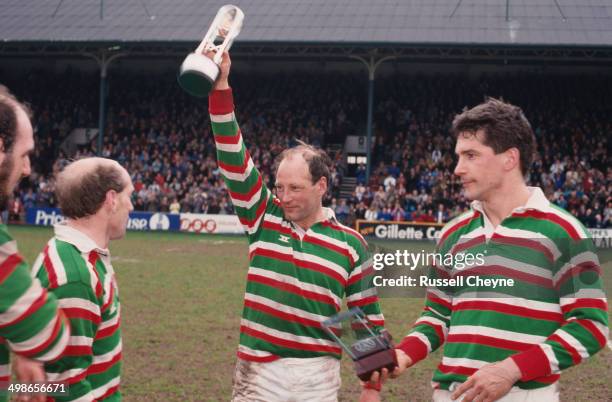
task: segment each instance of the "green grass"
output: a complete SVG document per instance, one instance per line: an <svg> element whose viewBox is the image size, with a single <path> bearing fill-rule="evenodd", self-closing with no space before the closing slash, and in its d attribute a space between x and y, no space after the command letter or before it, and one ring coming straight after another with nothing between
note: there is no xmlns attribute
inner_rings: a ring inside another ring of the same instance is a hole
<svg viewBox="0 0 612 402"><path fill-rule="evenodd" d="M233 370L247 266L247 243L245 237L130 232L125 239L111 243L113 264L118 276L122 309L122 326L124 346L124 367L122 379L122 391L125 401L226 401L230 399ZM612 386L609 380L612 369L612 352L607 349L589 361L565 372L561 378L562 399L569 401L604 401L612 395ZM401 378L384 386L383 399L389 401L426 401L431 397L430 381L432 373L440 358L439 351L407 372ZM399 340L420 313L423 301L417 298L399 299L383 298L381 302L390 332ZM10 231L17 240L22 253L31 263L53 232L49 229L28 227L11 227ZM357 401L360 388L351 368L351 362L345 358L343 362L341 401ZM603 268L609 284L612 284L610 257ZM406 243L385 243L384 248L404 247ZM416 244L416 250L421 250L422 244Z"/></svg>

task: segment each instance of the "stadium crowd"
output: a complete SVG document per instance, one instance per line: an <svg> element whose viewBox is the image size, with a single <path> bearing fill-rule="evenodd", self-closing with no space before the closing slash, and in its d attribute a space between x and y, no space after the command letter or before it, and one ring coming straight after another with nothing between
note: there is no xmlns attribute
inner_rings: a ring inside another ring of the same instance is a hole
<svg viewBox="0 0 612 402"><path fill-rule="evenodd" d="M372 173L368 183L363 164L356 169L357 185L350 197L341 197L340 184L349 171L341 148L329 145L341 142L346 135L365 132L366 106L366 83L363 75L301 73L279 76L237 73L232 82L238 102L238 120L256 165L263 172L267 185L272 187L274 157L298 139L327 148L334 162L331 187L326 200L341 221L351 224L357 219L445 222L468 208L469 203L462 195L460 181L454 175L454 140L448 132L454 114L483 100L485 95L503 98L522 107L536 134L539 151L529 177L529 184L542 187L549 198L575 215L588 227L603 228L612 226L612 169L609 162L609 135L612 130L612 106L606 99L612 91L612 78L602 76L560 76L545 74L486 75L472 81L463 75L390 76L377 79ZM232 214L232 207L217 166L206 101L189 98L179 89L172 73L147 77L123 72L111 74L109 80L108 111L102 156L118 160L132 174L135 185L134 204L135 210ZM22 183L8 211L11 220L20 220L28 207L56 206L53 177L69 159L62 147L62 140L74 127L97 127L98 83L96 76L68 70L60 74L31 71L4 83L19 96L29 101L33 109L38 146L32 158L34 175ZM71 159L95 154L96 141L78 149Z"/></svg>

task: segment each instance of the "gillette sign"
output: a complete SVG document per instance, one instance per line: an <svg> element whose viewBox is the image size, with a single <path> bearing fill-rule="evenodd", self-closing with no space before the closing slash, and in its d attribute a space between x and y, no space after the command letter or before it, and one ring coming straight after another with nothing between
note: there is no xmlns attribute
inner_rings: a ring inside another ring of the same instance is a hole
<svg viewBox="0 0 612 402"><path fill-rule="evenodd" d="M128 230L145 231L180 231L180 216L176 214L156 213L146 212L130 212L127 228ZM26 223L31 225L50 226L60 223L65 219L58 208L28 208L26 212Z"/></svg>

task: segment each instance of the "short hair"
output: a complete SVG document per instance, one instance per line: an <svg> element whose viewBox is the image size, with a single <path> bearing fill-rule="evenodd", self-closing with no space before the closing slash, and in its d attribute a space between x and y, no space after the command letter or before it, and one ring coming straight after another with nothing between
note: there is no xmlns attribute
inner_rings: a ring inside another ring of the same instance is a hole
<svg viewBox="0 0 612 402"><path fill-rule="evenodd" d="M9 152L13 146L17 132L17 108L21 108L30 119L32 115L31 109L27 103L19 102L15 96L11 93L7 87L0 85L0 138L3 142L4 147L3 152Z"/></svg>
<svg viewBox="0 0 612 402"><path fill-rule="evenodd" d="M274 169L275 175L278 171L278 168L281 162L286 158L295 154L301 154L308 165L309 172L312 178L311 180L314 185L321 177L325 177L329 187L330 183L332 161L325 151L308 144L300 140L297 140L298 144L297 146L283 150L276 158L274 165Z"/></svg>
<svg viewBox="0 0 612 402"><path fill-rule="evenodd" d="M85 173L81 176L76 178L72 177L66 177L66 168L58 174L56 186L56 195L58 202L63 214L66 218L75 219L83 218L93 215L99 211L105 201L107 192L113 190L119 193L123 191L127 185L122 175L122 172L118 164L114 165L102 163L98 163L92 171Z"/></svg>
<svg viewBox="0 0 612 402"><path fill-rule="evenodd" d="M451 131L456 137L465 132L475 136L477 131L484 130L484 144L492 148L497 155L511 148L518 148L520 156L520 168L523 175L527 174L531 166L536 150L536 140L531 126L520 107L505 102L494 98L487 98L484 102L471 109L466 108L453 119Z"/></svg>

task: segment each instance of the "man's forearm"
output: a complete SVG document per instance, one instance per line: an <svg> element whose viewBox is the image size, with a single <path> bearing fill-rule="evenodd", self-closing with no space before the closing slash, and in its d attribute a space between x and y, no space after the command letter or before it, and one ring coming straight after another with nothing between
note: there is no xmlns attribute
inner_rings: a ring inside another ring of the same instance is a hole
<svg viewBox="0 0 612 402"><path fill-rule="evenodd" d="M252 234L257 231L266 207L269 192L263 184L263 180L243 142L242 136L235 116L232 90L228 87L227 89L214 89L209 96L209 109L217 153L218 164L236 212L243 227L247 233Z"/></svg>

